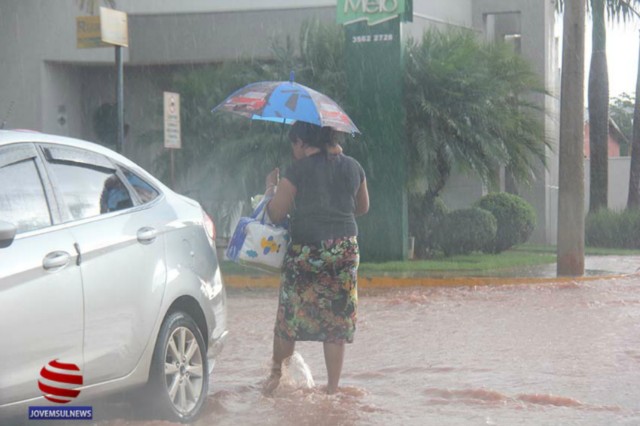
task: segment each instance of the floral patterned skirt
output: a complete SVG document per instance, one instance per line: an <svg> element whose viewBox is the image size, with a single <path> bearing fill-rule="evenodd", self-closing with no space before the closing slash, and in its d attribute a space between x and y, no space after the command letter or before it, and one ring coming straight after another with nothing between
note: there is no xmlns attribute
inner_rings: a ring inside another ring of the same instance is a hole
<svg viewBox="0 0 640 426"><path fill-rule="evenodd" d="M353 343L357 313L357 271L359 263L359 249L356 237L346 237L341 239L325 240L316 245L290 244L284 260L275 330L276 335L287 340L310 341L318 341L334 343Z"/></svg>

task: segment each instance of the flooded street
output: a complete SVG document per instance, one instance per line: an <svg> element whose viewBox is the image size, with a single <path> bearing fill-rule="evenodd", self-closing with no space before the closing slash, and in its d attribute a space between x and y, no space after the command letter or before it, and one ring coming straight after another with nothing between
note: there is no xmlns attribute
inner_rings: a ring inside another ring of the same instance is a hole
<svg viewBox="0 0 640 426"><path fill-rule="evenodd" d="M640 417L640 279L636 278L555 284L465 288L419 288L396 290L361 290L359 323L355 343L348 346L339 395L326 396L320 390L326 379L321 343L299 343L297 349L309 368L317 387L309 390L299 365L293 366L291 384L281 386L272 398L262 397L259 383L267 375L276 302L276 290L244 291L232 290L229 295L230 339L213 377L210 400L205 414L197 424L233 425L238 424L308 425L323 424L393 424L476 425L557 424L568 425L639 424Z"/></svg>
<svg viewBox="0 0 640 426"><path fill-rule="evenodd" d="M350 425L638 425L640 420L640 277L548 284L464 287L436 287L396 289L361 289L358 330L354 344L348 345L339 394L328 396L322 392L326 376L321 343L299 342L296 348L301 357L285 373L285 378L273 397L263 397L260 385L268 373L277 296L276 289L229 290L229 325L231 336L212 377L209 401L197 425ZM100 426L163 425L168 423L112 417L108 420L99 420L103 408L95 407Z"/></svg>

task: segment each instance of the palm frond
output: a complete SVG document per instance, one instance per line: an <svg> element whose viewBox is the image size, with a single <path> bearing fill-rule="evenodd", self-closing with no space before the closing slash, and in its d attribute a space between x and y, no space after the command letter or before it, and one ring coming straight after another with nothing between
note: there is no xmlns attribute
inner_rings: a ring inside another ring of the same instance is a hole
<svg viewBox="0 0 640 426"><path fill-rule="evenodd" d="M452 167L475 173L487 184L496 178L495 169L501 165L515 168L515 176L524 181L531 176L531 171L539 161L545 162L546 143L541 117L541 107L528 99L534 94L544 94L544 88L529 64L505 45L489 45L478 42L472 34L461 32L426 32L420 43L411 40L407 45L406 62L405 95L410 158L411 182L427 180L433 182L430 188L440 187L443 176L438 176L439 170L449 173ZM446 168L437 161L451 162Z"/></svg>

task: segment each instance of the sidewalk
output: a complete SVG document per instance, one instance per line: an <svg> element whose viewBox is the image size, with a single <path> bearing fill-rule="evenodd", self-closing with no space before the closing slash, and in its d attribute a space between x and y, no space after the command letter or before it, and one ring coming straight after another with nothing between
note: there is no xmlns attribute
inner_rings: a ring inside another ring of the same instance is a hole
<svg viewBox="0 0 640 426"><path fill-rule="evenodd" d="M455 271L401 274L393 273L359 273L358 287L365 288L408 287L423 286L469 286L526 284L568 282L610 279L617 278L638 273L640 278L640 256L585 256L585 275L581 277L556 277L556 263L531 267L502 270L475 275L466 271L462 274L456 274ZM280 276L263 273L257 270L255 274L237 275L227 275L223 274L225 283L229 288L278 288L280 283Z"/></svg>

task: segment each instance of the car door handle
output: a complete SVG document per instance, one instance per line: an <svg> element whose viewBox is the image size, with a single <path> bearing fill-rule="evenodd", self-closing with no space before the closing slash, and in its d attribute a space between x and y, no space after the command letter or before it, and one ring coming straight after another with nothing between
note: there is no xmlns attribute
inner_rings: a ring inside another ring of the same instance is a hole
<svg viewBox="0 0 640 426"><path fill-rule="evenodd" d="M46 255L43 261L43 268L47 270L61 269L69 263L71 258L70 254L64 251L55 251Z"/></svg>
<svg viewBox="0 0 640 426"><path fill-rule="evenodd" d="M157 236L157 230L154 228L148 227L144 227L140 229L139 229L137 233L137 238L140 243L145 244L149 244L153 242L156 238Z"/></svg>

